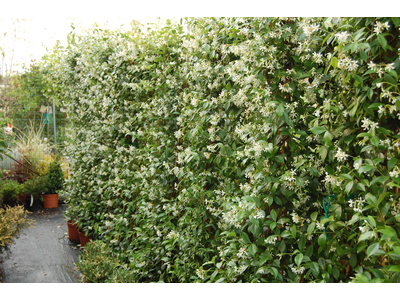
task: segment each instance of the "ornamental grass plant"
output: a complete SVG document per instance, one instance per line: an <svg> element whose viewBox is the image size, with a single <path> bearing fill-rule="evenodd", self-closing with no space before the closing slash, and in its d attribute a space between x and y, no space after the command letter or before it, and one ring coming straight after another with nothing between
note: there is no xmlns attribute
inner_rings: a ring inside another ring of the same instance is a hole
<svg viewBox="0 0 400 300"><path fill-rule="evenodd" d="M170 23L147 31L135 24L129 32L103 30L95 26L88 35L69 34L69 48L57 47L42 66L49 69L50 96L63 101L72 124L64 154L70 158L71 176L67 181L69 209L78 225L92 231L94 238L108 245L118 262L129 270L129 281L143 282L400 282L399 144L400 105L399 86L399 17L387 18L189 18L178 24ZM107 272L92 281L108 281L113 273Z"/></svg>
<svg viewBox="0 0 400 300"><path fill-rule="evenodd" d="M46 162L51 153L54 148L44 137L43 133L44 127L44 123L42 123L37 127L32 124L28 125L25 133L21 131L17 134L14 147L21 153L22 157L22 163L35 172L41 175L45 174L47 167ZM24 168L24 170L28 170L32 176L34 173L28 169Z"/></svg>

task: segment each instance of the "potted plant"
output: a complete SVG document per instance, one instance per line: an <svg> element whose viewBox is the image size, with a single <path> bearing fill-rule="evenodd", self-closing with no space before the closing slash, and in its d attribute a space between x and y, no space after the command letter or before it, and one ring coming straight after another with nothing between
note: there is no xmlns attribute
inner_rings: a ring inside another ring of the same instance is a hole
<svg viewBox="0 0 400 300"><path fill-rule="evenodd" d="M41 196L47 185L47 178L44 176L37 176L30 179L29 179L22 184L22 187L20 193L24 194L29 195L26 199L26 204L27 210L33 212L38 210L39 209Z"/></svg>
<svg viewBox="0 0 400 300"><path fill-rule="evenodd" d="M64 181L64 176L61 165L58 161L54 161L50 163L48 171L46 175L47 179L47 183L44 196L44 208L54 208L58 207L58 191L62 189Z"/></svg>
<svg viewBox="0 0 400 300"><path fill-rule="evenodd" d="M67 218L68 234L69 240L73 242L80 242L80 240L78 232L78 227L75 223L74 225L74 219L76 219L72 216L75 215L75 212L71 209L68 208L64 213L65 217Z"/></svg>
<svg viewBox="0 0 400 300"><path fill-rule="evenodd" d="M17 197L20 192L21 187L19 183L15 180L10 179L2 182L0 186L0 204L15 204L16 202Z"/></svg>

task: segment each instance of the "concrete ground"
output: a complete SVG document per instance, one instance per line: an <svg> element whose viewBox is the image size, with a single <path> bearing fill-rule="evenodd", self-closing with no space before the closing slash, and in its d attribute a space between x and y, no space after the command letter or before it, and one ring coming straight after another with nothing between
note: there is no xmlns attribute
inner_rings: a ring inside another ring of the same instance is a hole
<svg viewBox="0 0 400 300"><path fill-rule="evenodd" d="M0 255L0 266L2 273L4 283L78 283L80 275L74 264L78 259L80 249L74 244L68 240L68 228L64 218L63 213L66 208L66 204L61 204L59 207L51 209L41 209L37 212L29 215L36 221L35 227L23 230L22 233L9 248Z"/></svg>

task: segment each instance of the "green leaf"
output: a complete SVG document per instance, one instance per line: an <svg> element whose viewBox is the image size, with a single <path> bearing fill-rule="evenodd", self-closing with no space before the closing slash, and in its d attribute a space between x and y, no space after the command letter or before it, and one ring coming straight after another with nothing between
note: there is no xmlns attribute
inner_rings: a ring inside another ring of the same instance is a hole
<svg viewBox="0 0 400 300"><path fill-rule="evenodd" d="M350 46L351 53L353 53L357 50L358 46L358 43L357 42L353 42Z"/></svg>
<svg viewBox="0 0 400 300"><path fill-rule="evenodd" d="M375 219L371 216L368 216L368 220L370 224L372 227L376 227L376 223Z"/></svg>
<svg viewBox="0 0 400 300"><path fill-rule="evenodd" d="M373 136L369 133L364 132L359 134L358 133L357 138L362 137L366 137L370 138Z"/></svg>
<svg viewBox="0 0 400 300"><path fill-rule="evenodd" d="M375 136L370 139L370 140L372 144L376 147L379 147L380 141L380 139L376 136Z"/></svg>
<svg viewBox="0 0 400 300"><path fill-rule="evenodd" d="M391 266L389 269L389 271L396 272L400 272L400 265L394 265L396 266Z"/></svg>
<svg viewBox="0 0 400 300"><path fill-rule="evenodd" d="M365 197L365 198L369 204L375 207L377 207L377 198L373 195L371 193L367 193Z"/></svg>
<svg viewBox="0 0 400 300"><path fill-rule="evenodd" d="M319 151L320 155L322 161L324 162L328 152L328 150L326 146L322 146Z"/></svg>
<svg viewBox="0 0 400 300"><path fill-rule="evenodd" d="M345 173L341 173L343 174L340 174L340 178L341 177L344 179L349 180L353 180L353 177L350 175Z"/></svg>
<svg viewBox="0 0 400 300"><path fill-rule="evenodd" d="M336 69L338 65L338 59L336 57L332 57L331 62L332 67Z"/></svg>
<svg viewBox="0 0 400 300"><path fill-rule="evenodd" d="M380 246L378 242L376 243L375 243L369 246L367 250L367 253L368 257L373 255L378 251Z"/></svg>
<svg viewBox="0 0 400 300"><path fill-rule="evenodd" d="M317 262L312 262L310 265L310 270L311 268L314 277L317 277L319 274L319 266Z"/></svg>
<svg viewBox="0 0 400 300"><path fill-rule="evenodd" d="M326 145L330 146L332 143L332 136L330 132L328 131L326 131L324 135L324 140Z"/></svg>
<svg viewBox="0 0 400 300"><path fill-rule="evenodd" d="M324 247L327 241L327 238L325 233L322 233L318 238L318 244L320 247Z"/></svg>
<svg viewBox="0 0 400 300"><path fill-rule="evenodd" d="M397 234L396 230L389 226L385 226L385 229L380 229L377 231L383 234L388 236L389 237L396 237L397 235Z"/></svg>
<svg viewBox="0 0 400 300"><path fill-rule="evenodd" d="M313 222L312 223L308 225L307 232L308 233L310 234L313 233L313 232L315 228L316 224L317 223Z"/></svg>
<svg viewBox="0 0 400 300"><path fill-rule="evenodd" d="M368 232L363 233L358 240L358 242L360 242L364 240L370 239L371 238L373 233L372 231L368 231Z"/></svg>
<svg viewBox="0 0 400 300"><path fill-rule="evenodd" d="M278 279L277 278L279 274L278 270L276 268L272 267L271 266L270 271L274 276L274 279Z"/></svg>
<svg viewBox="0 0 400 300"><path fill-rule="evenodd" d="M336 175L335 171L328 165L325 165L325 170L328 174L332 175Z"/></svg>
<svg viewBox="0 0 400 300"><path fill-rule="evenodd" d="M387 192L380 194L380 195L377 201L377 205L378 207L381 202L386 196L387 195L391 193L388 192Z"/></svg>
<svg viewBox="0 0 400 300"><path fill-rule="evenodd" d="M254 256L257 252L257 246L255 244L251 244L248 249L249 250L249 254L252 256Z"/></svg>
<svg viewBox="0 0 400 300"><path fill-rule="evenodd" d="M293 225L291 229L292 237L295 239L296 238L297 230L295 225Z"/></svg>
<svg viewBox="0 0 400 300"><path fill-rule="evenodd" d="M282 117L284 113L284 107L280 104L277 109L276 112L279 117Z"/></svg>
<svg viewBox="0 0 400 300"><path fill-rule="evenodd" d="M354 75L354 79L361 84L363 84L363 80L362 77L361 77L358 75Z"/></svg>
<svg viewBox="0 0 400 300"><path fill-rule="evenodd" d="M367 53L363 50L361 52L360 50L360 55L363 61L366 62L368 61L368 57Z"/></svg>
<svg viewBox="0 0 400 300"><path fill-rule="evenodd" d="M346 193L349 194L350 194L351 191L353 187L354 183L353 181L349 182L348 182L345 188Z"/></svg>
<svg viewBox="0 0 400 300"><path fill-rule="evenodd" d="M318 126L311 128L310 131L315 134L320 134L326 131L327 130L323 127Z"/></svg>
<svg viewBox="0 0 400 300"><path fill-rule="evenodd" d="M243 239L246 244L250 244L251 242L247 233L243 231L242 231L241 235Z"/></svg>
<svg viewBox="0 0 400 300"><path fill-rule="evenodd" d="M277 220L276 221L277 216L277 212L275 210L271 210L270 215L272 219L276 222Z"/></svg>
<svg viewBox="0 0 400 300"><path fill-rule="evenodd" d="M391 18L393 23L397 28L400 24L400 18L398 17L393 17Z"/></svg>
<svg viewBox="0 0 400 300"><path fill-rule="evenodd" d="M393 249L395 253L399 256L400 256L400 247L398 246L394 246Z"/></svg>
<svg viewBox="0 0 400 300"><path fill-rule="evenodd" d="M350 117L354 117L355 113L356 114L358 107L359 103L358 105L358 100L356 103L350 111L349 114Z"/></svg>
<svg viewBox="0 0 400 300"><path fill-rule="evenodd" d="M363 173L365 173L373 169L374 167L370 165L365 165L361 167L360 167L358 171L360 174Z"/></svg>
<svg viewBox="0 0 400 300"><path fill-rule="evenodd" d="M397 164L398 160L399 159L393 158L392 158L388 160L388 169L389 171Z"/></svg>
<svg viewBox="0 0 400 300"><path fill-rule="evenodd" d="M384 75L385 81L386 81L394 85L397 85L397 81L391 76L390 75L385 73Z"/></svg>
<svg viewBox="0 0 400 300"><path fill-rule="evenodd" d="M295 262L297 266L301 266L300 265L303 259L303 255L304 254L300 253L295 257Z"/></svg>
<svg viewBox="0 0 400 300"><path fill-rule="evenodd" d="M305 235L301 235L301 236L298 242L298 246L299 250L303 250L305 246L306 242L306 237Z"/></svg>
<svg viewBox="0 0 400 300"><path fill-rule="evenodd" d="M271 260L271 258L270 254L266 253L265 253L261 255L260 258L258 265L260 267L264 265L266 261L267 262L270 258Z"/></svg>
<svg viewBox="0 0 400 300"><path fill-rule="evenodd" d="M311 220L315 221L317 219L318 213L319 212L313 212L310 217L311 219Z"/></svg>
<svg viewBox="0 0 400 300"><path fill-rule="evenodd" d="M386 50L387 44L387 42L385 38L382 34L379 34L378 36L378 40L383 49Z"/></svg>
<svg viewBox="0 0 400 300"><path fill-rule="evenodd" d="M333 277L337 280L338 279L340 274L338 268L335 266L334 265L332 272L333 270Z"/></svg>
<svg viewBox="0 0 400 300"><path fill-rule="evenodd" d="M319 176L319 173L317 168L313 167L311 167L310 170L311 174L317 177Z"/></svg>
<svg viewBox="0 0 400 300"><path fill-rule="evenodd" d="M354 253L352 253L349 260L350 265L353 269L356 265L357 263L357 255Z"/></svg>

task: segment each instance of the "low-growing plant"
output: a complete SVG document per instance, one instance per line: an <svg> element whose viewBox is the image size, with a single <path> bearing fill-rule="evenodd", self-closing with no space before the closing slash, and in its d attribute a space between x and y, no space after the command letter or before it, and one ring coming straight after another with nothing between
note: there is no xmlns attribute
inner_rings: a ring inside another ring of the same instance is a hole
<svg viewBox="0 0 400 300"><path fill-rule="evenodd" d="M131 270L130 271L127 264L122 264L109 245L99 240L93 241L86 244L84 251L79 257L79 261L75 264L79 268L82 275L81 280L87 283L119 283L134 282Z"/></svg>
<svg viewBox="0 0 400 300"><path fill-rule="evenodd" d="M10 180L1 181L0 184L0 207L4 202L8 204L15 203L16 203L16 199L19 193L20 193L21 186L16 180L8 179Z"/></svg>
<svg viewBox="0 0 400 300"><path fill-rule="evenodd" d="M0 208L0 249L1 249L13 243L13 239L25 228L32 227L35 221L29 218L28 217L28 212L25 211L23 206L16 205L18 206L10 207Z"/></svg>

